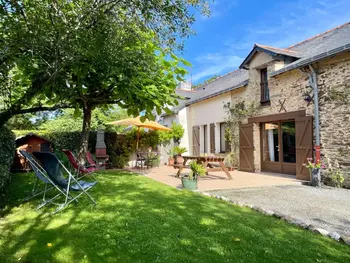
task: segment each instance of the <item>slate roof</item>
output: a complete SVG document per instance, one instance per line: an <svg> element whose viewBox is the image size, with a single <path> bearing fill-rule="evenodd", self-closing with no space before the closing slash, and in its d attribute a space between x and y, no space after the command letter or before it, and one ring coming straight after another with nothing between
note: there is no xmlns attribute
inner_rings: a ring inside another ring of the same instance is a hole
<svg viewBox="0 0 350 263"><path fill-rule="evenodd" d="M336 54L343 51L350 50L350 22L349 22L342 25L332 29L296 44L287 48L289 50L300 53L301 58L297 60L292 63L287 65L283 68L277 71L272 73L271 76L274 76L282 73L320 60Z"/></svg>
<svg viewBox="0 0 350 263"><path fill-rule="evenodd" d="M248 71L243 69L238 69L224 75L209 83L204 84L195 89L197 90L190 101L186 102L186 106L196 103L203 100L211 98L241 87L248 84Z"/></svg>
<svg viewBox="0 0 350 263"><path fill-rule="evenodd" d="M171 110L174 114L177 114L178 112L179 111L186 106L187 101L188 101L192 98L193 98L196 92L195 90L187 90L181 89L177 89L176 88L175 93L183 98L184 99L178 99L179 104L175 106L172 107ZM165 116L169 114L164 113L160 116Z"/></svg>
<svg viewBox="0 0 350 263"><path fill-rule="evenodd" d="M259 44L255 44L253 47L253 48L246 58L244 60L239 67L239 68L244 69L248 69L247 64L249 63L256 53L260 52L264 52L272 56L273 57L277 57L281 55L287 56L295 58L299 58L301 57L299 53L296 51L286 49L282 49L274 47Z"/></svg>

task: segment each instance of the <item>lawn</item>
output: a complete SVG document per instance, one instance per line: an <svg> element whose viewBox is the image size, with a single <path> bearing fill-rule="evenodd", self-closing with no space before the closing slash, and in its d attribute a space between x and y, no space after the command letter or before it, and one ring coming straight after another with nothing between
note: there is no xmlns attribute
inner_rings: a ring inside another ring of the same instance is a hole
<svg viewBox="0 0 350 263"><path fill-rule="evenodd" d="M31 188L33 180L30 174L14 175L8 197L9 204L2 213L4 217L0 219L0 262L305 262L350 262L350 247L305 230L296 227L285 222L259 213L247 208L243 208L212 198L186 191L180 191L147 178L126 172L110 171L99 175L99 183L91 192L97 201L97 206L90 205L85 197L76 205L72 205L56 215L49 214L51 209L47 208L37 212L35 208L40 200L36 199L21 205L19 201L26 195L24 191Z"/></svg>

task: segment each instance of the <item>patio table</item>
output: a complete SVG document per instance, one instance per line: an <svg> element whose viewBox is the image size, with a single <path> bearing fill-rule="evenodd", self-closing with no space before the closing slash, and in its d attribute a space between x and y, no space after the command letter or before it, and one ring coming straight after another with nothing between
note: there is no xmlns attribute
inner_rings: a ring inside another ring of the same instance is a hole
<svg viewBox="0 0 350 263"><path fill-rule="evenodd" d="M178 164L174 165L174 168L178 168L179 169L175 177L179 177L184 167L185 168L189 168L189 166L185 164L190 160L195 160L200 164L206 169L207 173L211 171L224 171L229 180L233 180L227 168L224 163L224 157L212 156L181 156L185 159L184 160L183 164ZM213 163L218 163L220 167L215 167L214 168Z"/></svg>

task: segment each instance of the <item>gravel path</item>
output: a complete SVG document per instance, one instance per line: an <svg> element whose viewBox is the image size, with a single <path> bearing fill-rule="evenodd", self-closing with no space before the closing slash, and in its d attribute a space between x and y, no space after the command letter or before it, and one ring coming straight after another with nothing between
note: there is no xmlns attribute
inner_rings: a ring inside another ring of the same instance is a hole
<svg viewBox="0 0 350 263"><path fill-rule="evenodd" d="M232 200L251 205L255 205L268 210L285 214L302 220L307 223L326 230L330 232L336 232L341 235L350 236L350 190L331 188L323 188L319 189L314 187L299 185L287 185L285 186L278 186L254 188L246 188L230 190L223 190L211 191L208 193L224 196Z"/></svg>

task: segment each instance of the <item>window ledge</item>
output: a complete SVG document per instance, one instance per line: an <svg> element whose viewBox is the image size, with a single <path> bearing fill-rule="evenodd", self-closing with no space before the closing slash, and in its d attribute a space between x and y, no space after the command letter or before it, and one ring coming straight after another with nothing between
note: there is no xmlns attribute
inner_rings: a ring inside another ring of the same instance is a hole
<svg viewBox="0 0 350 263"><path fill-rule="evenodd" d="M262 101L259 103L263 106L270 106L271 105L270 100L266 101Z"/></svg>

